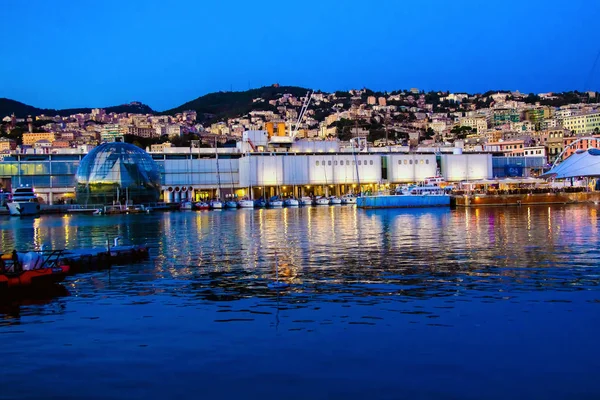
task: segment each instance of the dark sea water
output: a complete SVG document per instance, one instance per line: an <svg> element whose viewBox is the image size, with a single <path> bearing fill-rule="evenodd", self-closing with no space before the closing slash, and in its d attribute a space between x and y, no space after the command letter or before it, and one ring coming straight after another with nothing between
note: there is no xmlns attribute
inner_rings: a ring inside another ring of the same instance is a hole
<svg viewBox="0 0 600 400"><path fill-rule="evenodd" d="M116 216L44 216L34 219L0 218L2 251L34 249L43 243L54 248L73 248L103 245L107 237L123 236L125 243L152 245L149 261L70 277L54 297L7 300L0 302L0 398L111 399L227 398L248 399L600 399L600 263L599 208L592 206L367 211L341 207L172 213ZM275 279L275 258L280 264L279 275L291 286L279 294L266 286Z"/></svg>

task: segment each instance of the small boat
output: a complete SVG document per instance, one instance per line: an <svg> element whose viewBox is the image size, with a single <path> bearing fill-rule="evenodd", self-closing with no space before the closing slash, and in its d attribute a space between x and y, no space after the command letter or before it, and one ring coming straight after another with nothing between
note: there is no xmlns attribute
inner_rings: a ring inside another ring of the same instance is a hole
<svg viewBox="0 0 600 400"><path fill-rule="evenodd" d="M352 194L346 194L341 197L341 204L347 205L348 204L356 204L356 196L355 196Z"/></svg>
<svg viewBox="0 0 600 400"><path fill-rule="evenodd" d="M263 199L262 198L257 200L254 203L254 207L257 208L263 208L267 206L267 202Z"/></svg>
<svg viewBox="0 0 600 400"><path fill-rule="evenodd" d="M298 207L300 204L298 200L294 198L289 198L285 200L284 201L284 206L289 207Z"/></svg>
<svg viewBox="0 0 600 400"><path fill-rule="evenodd" d="M223 207L223 203L219 200L213 200L209 202L209 205L211 209L222 209Z"/></svg>
<svg viewBox="0 0 600 400"><path fill-rule="evenodd" d="M274 196L270 198L267 203L267 207L275 208L276 207L283 207L283 200L278 196Z"/></svg>
<svg viewBox="0 0 600 400"><path fill-rule="evenodd" d="M11 200L7 201L7 207L11 216L34 216L39 215L40 208L39 200L33 188L28 186L20 186L20 187L13 189Z"/></svg>
<svg viewBox="0 0 600 400"><path fill-rule="evenodd" d="M209 210L210 208L210 207L209 203L203 202L198 202L194 204L195 209L198 210Z"/></svg>
<svg viewBox="0 0 600 400"><path fill-rule="evenodd" d="M330 200L328 198L319 196L315 200L315 205L321 206L325 205L329 205L330 204Z"/></svg>
<svg viewBox="0 0 600 400"><path fill-rule="evenodd" d="M313 200L311 197L307 196L302 196L300 200L300 204L303 206L308 206L313 205Z"/></svg>
<svg viewBox="0 0 600 400"><path fill-rule="evenodd" d="M193 208L193 203L189 201L186 201L181 203L180 210L192 210Z"/></svg>
<svg viewBox="0 0 600 400"><path fill-rule="evenodd" d="M336 196L331 196L329 199L331 205L340 205L342 204L342 200Z"/></svg>
<svg viewBox="0 0 600 400"><path fill-rule="evenodd" d="M242 208L254 208L255 204L253 200L245 199L243 199L239 201L239 207Z"/></svg>
<svg viewBox="0 0 600 400"><path fill-rule="evenodd" d="M231 209L237 209L238 207L238 203L236 201L230 200L228 201L226 201L224 205L224 208Z"/></svg>
<svg viewBox="0 0 600 400"><path fill-rule="evenodd" d="M45 287L60 282L65 279L71 268L67 265L63 265L60 259L62 255L62 251L55 251L47 253L34 251L30 252L17 252L16 250L8 254L3 254L0 258L0 292L6 290L23 289L33 287Z"/></svg>

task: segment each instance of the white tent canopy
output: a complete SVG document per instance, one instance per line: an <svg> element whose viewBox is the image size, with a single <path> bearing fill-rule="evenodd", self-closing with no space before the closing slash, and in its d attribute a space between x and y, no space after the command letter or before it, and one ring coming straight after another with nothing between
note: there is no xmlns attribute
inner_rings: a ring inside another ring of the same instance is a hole
<svg viewBox="0 0 600 400"><path fill-rule="evenodd" d="M586 150L579 150L562 162L543 175L543 177L548 178L563 179L575 177L595 177L600 176L600 150L593 148Z"/></svg>

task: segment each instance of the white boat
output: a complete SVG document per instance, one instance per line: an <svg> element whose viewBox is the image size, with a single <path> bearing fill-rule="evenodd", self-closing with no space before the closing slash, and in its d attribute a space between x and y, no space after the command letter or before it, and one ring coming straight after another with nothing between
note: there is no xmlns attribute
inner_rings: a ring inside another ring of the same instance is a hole
<svg viewBox="0 0 600 400"><path fill-rule="evenodd" d="M240 200L239 203L238 202L240 208L254 208L254 202L253 200L245 199L244 200Z"/></svg>
<svg viewBox="0 0 600 400"><path fill-rule="evenodd" d="M269 200L267 204L268 207L283 207L283 200L282 200L277 196L275 196L270 199Z"/></svg>
<svg viewBox="0 0 600 400"><path fill-rule="evenodd" d="M356 204L356 196L355 196L352 194L346 194L341 197L341 204Z"/></svg>
<svg viewBox="0 0 600 400"><path fill-rule="evenodd" d="M209 205L211 209L222 209L223 207L223 203L219 200L213 200L209 202Z"/></svg>
<svg viewBox="0 0 600 400"><path fill-rule="evenodd" d="M33 188L28 186L15 188L12 193L12 199L7 204L11 216L32 216L39 215L40 207L39 201Z"/></svg>
<svg viewBox="0 0 600 400"><path fill-rule="evenodd" d="M236 209L238 208L238 203L236 201L230 200L228 201L226 201L224 205L225 208Z"/></svg>
<svg viewBox="0 0 600 400"><path fill-rule="evenodd" d="M300 200L300 204L303 206L309 206L313 204L313 200L311 197L307 196L302 196Z"/></svg>
<svg viewBox="0 0 600 400"><path fill-rule="evenodd" d="M342 204L342 200L336 196L331 196L329 199L331 205L340 205Z"/></svg>
<svg viewBox="0 0 600 400"><path fill-rule="evenodd" d="M328 205L330 204L330 200L328 198L324 197L317 197L315 201L315 205Z"/></svg>
<svg viewBox="0 0 600 400"><path fill-rule="evenodd" d="M297 207L300 205L298 200L293 198L289 198L285 200L284 201L284 206L289 207Z"/></svg>
<svg viewBox="0 0 600 400"><path fill-rule="evenodd" d="M182 202L180 206L180 210L192 210L193 208L193 203L189 201L184 201L186 202Z"/></svg>

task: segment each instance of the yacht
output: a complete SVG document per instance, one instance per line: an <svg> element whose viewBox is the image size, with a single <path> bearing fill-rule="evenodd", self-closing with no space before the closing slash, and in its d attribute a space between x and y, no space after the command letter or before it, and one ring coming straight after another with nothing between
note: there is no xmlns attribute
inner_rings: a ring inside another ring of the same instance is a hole
<svg viewBox="0 0 600 400"><path fill-rule="evenodd" d="M313 204L313 200L311 197L307 196L302 196L300 200L300 204L303 206L309 206Z"/></svg>
<svg viewBox="0 0 600 400"><path fill-rule="evenodd" d="M223 207L223 203L218 199L208 202L211 209L222 209Z"/></svg>
<svg viewBox="0 0 600 400"><path fill-rule="evenodd" d="M259 198L261 199L255 200L254 207L259 208L263 208L267 206L267 202L263 198Z"/></svg>
<svg viewBox="0 0 600 400"><path fill-rule="evenodd" d="M239 207L242 208L254 208L255 205L253 200L248 199L244 199L239 201Z"/></svg>
<svg viewBox="0 0 600 400"><path fill-rule="evenodd" d="M344 204L348 204L353 205L351 204L356 204L356 196L355 196L352 194L346 194L341 197L341 203Z"/></svg>
<svg viewBox="0 0 600 400"><path fill-rule="evenodd" d="M298 207L300 203L299 202L297 199L293 198L289 198L285 200L284 201L284 206L289 207Z"/></svg>
<svg viewBox="0 0 600 400"><path fill-rule="evenodd" d="M196 210L206 210L210 209L210 207L209 203L202 201L195 203L194 206Z"/></svg>
<svg viewBox="0 0 600 400"><path fill-rule="evenodd" d="M237 202L233 200L228 200L230 201L226 201L224 205L225 208L233 209L237 209L238 208L238 204Z"/></svg>
<svg viewBox="0 0 600 400"><path fill-rule="evenodd" d="M331 205L340 205L342 204L342 200L336 196L330 196L329 200Z"/></svg>
<svg viewBox="0 0 600 400"><path fill-rule="evenodd" d="M274 196L269 199L267 206L272 208L277 207L283 207L283 200L281 200L278 196Z"/></svg>
<svg viewBox="0 0 600 400"><path fill-rule="evenodd" d="M15 188L12 193L12 199L7 204L11 216L24 216L39 215L40 205L37 197L33 188L28 186Z"/></svg>
<svg viewBox="0 0 600 400"><path fill-rule="evenodd" d="M315 199L315 205L328 205L330 204L330 200L326 197L322 197L320 196Z"/></svg>
<svg viewBox="0 0 600 400"><path fill-rule="evenodd" d="M180 210L192 210L193 208L193 203L190 201L186 201L181 203Z"/></svg>

